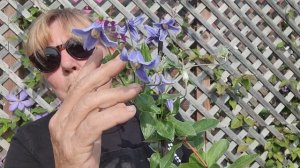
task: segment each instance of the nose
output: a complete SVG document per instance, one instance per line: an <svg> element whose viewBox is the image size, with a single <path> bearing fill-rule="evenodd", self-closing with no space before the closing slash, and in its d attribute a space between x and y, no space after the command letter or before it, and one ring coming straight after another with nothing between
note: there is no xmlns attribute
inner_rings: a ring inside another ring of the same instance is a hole
<svg viewBox="0 0 300 168"><path fill-rule="evenodd" d="M61 51L61 65L60 65L62 69L62 70L65 74L69 74L75 71L78 71L80 69L80 65L78 61L78 60L75 59L67 53L65 49Z"/></svg>

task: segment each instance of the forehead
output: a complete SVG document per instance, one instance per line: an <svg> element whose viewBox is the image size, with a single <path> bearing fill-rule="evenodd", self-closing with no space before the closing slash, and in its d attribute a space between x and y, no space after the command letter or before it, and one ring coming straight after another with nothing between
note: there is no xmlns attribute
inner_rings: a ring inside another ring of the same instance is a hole
<svg viewBox="0 0 300 168"><path fill-rule="evenodd" d="M69 39L71 35L71 34L70 30L67 30L66 27L61 24L61 22L55 21L49 26L50 32L49 32L50 34L49 45L54 46L59 45L63 43Z"/></svg>

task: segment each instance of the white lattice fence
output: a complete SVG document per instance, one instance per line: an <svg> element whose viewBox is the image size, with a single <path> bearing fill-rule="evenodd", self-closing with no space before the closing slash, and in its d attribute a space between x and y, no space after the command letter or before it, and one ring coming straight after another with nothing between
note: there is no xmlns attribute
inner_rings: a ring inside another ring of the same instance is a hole
<svg viewBox="0 0 300 168"><path fill-rule="evenodd" d="M49 104L43 99L43 95L48 93L48 89L31 90L24 85L23 80L33 77L31 71L23 68L20 62L20 55L18 49L25 33L15 21L21 16L26 18L30 17L29 9L34 5L44 10L53 8L74 7L81 9L89 5L93 11L101 15L112 17L115 21L120 22L124 19L144 13L147 22L158 22L160 18L168 18L173 17L179 25L184 25L184 17L189 24L182 42L175 37L171 37L174 43L183 49L198 48L202 54L208 53L215 54L215 49L219 46L226 46L231 53L227 62L219 65L202 65L196 68L192 68L189 73L191 84L187 86L188 95L182 100L180 112L185 120L190 120L203 117L220 119L220 123L217 129L207 134L208 143L207 148L213 142L226 137L231 143L226 155L219 160L220 165L225 167L227 163L235 160L245 152L238 152L238 146L247 145L246 153L259 153L260 155L251 167L263 167L268 154L263 149L269 137L283 138L283 134L275 126L279 124L284 126L296 134L300 133L298 122L300 118L300 109L291 105L291 101L300 101L299 84L288 93L280 92L281 81L292 79L300 80L300 51L299 47L300 23L300 0L275 1L271 0L196 0L149 0L145 1L139 0L110 0L98 2L97 0L80 0L76 1L62 0L41 2L32 0L23 2L19 1L1 0L0 5L0 39L1 43L0 56L1 107L0 118L8 118L12 115L7 108L7 103L4 97L10 92L17 92L25 88L30 96L41 106L50 111L56 107L58 100L53 101ZM217 83L225 83L243 74L250 74L256 77L252 87L248 93L242 85L239 89L243 95L242 99L228 90L224 96L217 96L214 87ZM241 127L237 129L230 129L230 122L239 114L252 119L256 122L254 127ZM172 89L184 94L186 92L180 75ZM10 144L4 139L0 137L0 157L5 155ZM216 82L213 71L216 67L224 69L221 79ZM291 8L295 10L298 16L292 19L286 19L286 12ZM162 50L166 56L173 60L178 58L167 47ZM278 50L276 47L282 40L291 47L284 51ZM231 99L237 102L237 106L233 111L228 104ZM247 137L254 140L250 143L244 142ZM285 22L285 30L281 29ZM27 109L24 113L31 114ZM297 39L291 40L292 35ZM145 34L144 29L139 30ZM273 81L274 76L278 79ZM267 110L268 114L262 113Z"/></svg>

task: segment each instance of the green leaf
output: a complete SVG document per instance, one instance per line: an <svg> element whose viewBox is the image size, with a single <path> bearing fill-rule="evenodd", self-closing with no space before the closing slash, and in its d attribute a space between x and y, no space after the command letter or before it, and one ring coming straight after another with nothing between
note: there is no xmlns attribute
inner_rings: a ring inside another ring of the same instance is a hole
<svg viewBox="0 0 300 168"><path fill-rule="evenodd" d="M225 94L225 91L228 87L228 85L224 84L216 83L215 87L217 91L217 94L221 96Z"/></svg>
<svg viewBox="0 0 300 168"><path fill-rule="evenodd" d="M145 139L147 140L156 130L156 123L154 118L151 114L151 113L146 112L142 112L140 115L140 121L141 129Z"/></svg>
<svg viewBox="0 0 300 168"><path fill-rule="evenodd" d="M276 46L276 48L281 50L285 49L286 44L284 43L286 42L283 41L279 42Z"/></svg>
<svg viewBox="0 0 300 168"><path fill-rule="evenodd" d="M156 126L157 133L161 136L171 141L175 140L174 139L175 133L175 129L171 123L170 122L162 121L164 122L160 121L157 121Z"/></svg>
<svg viewBox="0 0 300 168"><path fill-rule="evenodd" d="M205 168L203 166L195 163L182 163L184 164L179 164L181 165L177 168Z"/></svg>
<svg viewBox="0 0 300 168"><path fill-rule="evenodd" d="M176 99L182 95L178 94L170 94L164 93L160 95L160 99L165 100L172 99Z"/></svg>
<svg viewBox="0 0 300 168"><path fill-rule="evenodd" d="M193 123L187 121L183 122L180 121L173 117L170 120L170 121L173 125L175 129L176 135L182 137L191 136L195 136L196 134L196 133L193 127Z"/></svg>
<svg viewBox="0 0 300 168"><path fill-rule="evenodd" d="M177 98L173 104L173 111L170 113L175 116L179 111L180 105L180 100L178 97L178 100Z"/></svg>
<svg viewBox="0 0 300 168"><path fill-rule="evenodd" d="M209 54L206 54L200 57L199 58L200 62L203 63L208 64L212 64L214 61L215 60L213 56Z"/></svg>
<svg viewBox="0 0 300 168"><path fill-rule="evenodd" d="M232 164L227 168L244 168L248 166L256 159L258 155L256 154L252 154L250 155L246 155L242 156L236 160L233 164Z"/></svg>
<svg viewBox="0 0 300 168"><path fill-rule="evenodd" d="M218 68L214 68L213 70L214 76L216 79L217 80L221 79L222 73L223 75L224 70Z"/></svg>
<svg viewBox="0 0 300 168"><path fill-rule="evenodd" d="M170 151L168 151L166 155L160 160L160 168L169 168L169 167L171 164L174 158L174 154L177 149L181 146L181 144L177 144L173 146Z"/></svg>
<svg viewBox="0 0 300 168"><path fill-rule="evenodd" d="M297 88L297 86L299 82L296 80L290 80L290 85L292 89L296 90Z"/></svg>
<svg viewBox="0 0 300 168"><path fill-rule="evenodd" d="M145 61L148 62L152 60L152 56L151 56L149 48L147 44L145 43L143 43L141 47L141 52L143 56Z"/></svg>
<svg viewBox="0 0 300 168"><path fill-rule="evenodd" d="M243 120L239 119L237 118L239 117L236 117L232 119L231 122L230 128L233 129L235 129L241 127L243 124Z"/></svg>
<svg viewBox="0 0 300 168"><path fill-rule="evenodd" d="M240 84L241 78L242 77L237 77L233 79L232 83L232 87L235 88L236 87L239 82Z"/></svg>
<svg viewBox="0 0 300 168"><path fill-rule="evenodd" d="M201 57L201 53L200 53L199 49L195 48L194 49L190 49L193 51L189 57L189 61L195 61L193 60L197 59Z"/></svg>
<svg viewBox="0 0 300 168"><path fill-rule="evenodd" d="M194 128L197 134L203 132L207 131L208 130L216 127L219 122L217 119L213 119L212 118L208 119L202 119L198 121L196 121L193 125Z"/></svg>
<svg viewBox="0 0 300 168"><path fill-rule="evenodd" d="M213 144L211 148L210 148L206 154L206 160L208 167L209 167L216 163L221 156L224 155L224 154L227 150L229 146L229 142L227 140L223 139L219 140L218 142L214 143Z"/></svg>
<svg viewBox="0 0 300 168"><path fill-rule="evenodd" d="M144 112L149 112L160 113L160 110L156 110L159 108L155 105L156 103L152 96L144 93L139 94L135 99L134 102L139 111Z"/></svg>
<svg viewBox="0 0 300 168"><path fill-rule="evenodd" d="M106 64L108 62L113 59L120 54L119 50L115 50L114 53L110 53L104 57L103 58L101 61L102 64Z"/></svg>
<svg viewBox="0 0 300 168"><path fill-rule="evenodd" d="M241 81L240 81L243 86L244 86L247 91L249 91L251 89L252 85L251 80L247 79L241 79Z"/></svg>
<svg viewBox="0 0 300 168"><path fill-rule="evenodd" d="M254 140L254 139L247 136L244 138L244 142L248 144L252 143Z"/></svg>
<svg viewBox="0 0 300 168"><path fill-rule="evenodd" d="M34 107L36 108L32 108L31 111L32 114L41 114L47 112L47 110L41 107Z"/></svg>
<svg viewBox="0 0 300 168"><path fill-rule="evenodd" d="M240 153L244 152L248 150L249 146L248 144L240 144L237 149L237 152Z"/></svg>
<svg viewBox="0 0 300 168"><path fill-rule="evenodd" d="M168 168L179 168L173 163L171 163L171 166L170 164Z"/></svg>
<svg viewBox="0 0 300 168"><path fill-rule="evenodd" d="M152 154L150 158L150 168L157 168L159 166L160 158L160 154L157 152L156 152Z"/></svg>
<svg viewBox="0 0 300 168"><path fill-rule="evenodd" d="M283 153L279 152L275 152L277 153L274 153L273 157L282 163L283 163L284 158Z"/></svg>
<svg viewBox="0 0 300 168"><path fill-rule="evenodd" d="M295 18L297 14L295 10L294 9L290 9L287 14L289 18L294 19Z"/></svg>
<svg viewBox="0 0 300 168"><path fill-rule="evenodd" d="M274 160L268 160L265 165L267 168L274 168L276 165Z"/></svg>
<svg viewBox="0 0 300 168"><path fill-rule="evenodd" d="M7 125L3 125L0 129L0 136L4 133L9 129L9 126Z"/></svg>
<svg viewBox="0 0 300 168"><path fill-rule="evenodd" d="M208 168L219 168L221 167L217 164L213 164L213 165Z"/></svg>
<svg viewBox="0 0 300 168"><path fill-rule="evenodd" d="M204 145L204 139L202 131L200 134L199 132L196 136L188 137L188 139L187 139L190 144L198 150L202 150Z"/></svg>
<svg viewBox="0 0 300 168"><path fill-rule="evenodd" d="M21 57L21 61L22 65L26 68L29 68L31 65L29 58L30 57L24 56ZM19 51L20 53L22 52L20 51Z"/></svg>
<svg viewBox="0 0 300 168"><path fill-rule="evenodd" d="M235 100L231 99L229 100L229 104L234 111L235 107L236 109L237 103Z"/></svg>
<svg viewBox="0 0 300 168"><path fill-rule="evenodd" d="M247 117L249 118L244 118L245 123L251 127L253 127L255 125L255 121L251 118Z"/></svg>

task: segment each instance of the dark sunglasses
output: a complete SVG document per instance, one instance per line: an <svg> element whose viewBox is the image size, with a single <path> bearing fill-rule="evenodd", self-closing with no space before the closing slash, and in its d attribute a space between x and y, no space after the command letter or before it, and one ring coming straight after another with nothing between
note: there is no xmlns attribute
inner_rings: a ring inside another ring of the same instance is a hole
<svg viewBox="0 0 300 168"><path fill-rule="evenodd" d="M36 68L40 71L44 73L48 73L53 72L59 68L61 61L61 51L65 49L66 49L67 53L75 59L78 60L85 60L89 58L92 54L94 49L88 50L84 49L82 43L78 41L71 39L70 39L64 44L62 44L55 47L46 47L43 51L44 56L42 56L37 53L30 56L29 57L30 60Z"/></svg>

